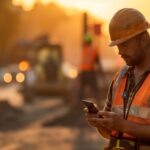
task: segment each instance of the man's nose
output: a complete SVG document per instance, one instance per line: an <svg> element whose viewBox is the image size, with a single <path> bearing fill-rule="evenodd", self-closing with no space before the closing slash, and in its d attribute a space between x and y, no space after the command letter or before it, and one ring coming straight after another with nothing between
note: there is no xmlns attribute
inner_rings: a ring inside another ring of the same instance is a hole
<svg viewBox="0 0 150 150"><path fill-rule="evenodd" d="M118 52L118 55L123 55L123 53L120 49Z"/></svg>
<svg viewBox="0 0 150 150"><path fill-rule="evenodd" d="M124 55L126 50L123 48L118 48L118 54L120 55Z"/></svg>

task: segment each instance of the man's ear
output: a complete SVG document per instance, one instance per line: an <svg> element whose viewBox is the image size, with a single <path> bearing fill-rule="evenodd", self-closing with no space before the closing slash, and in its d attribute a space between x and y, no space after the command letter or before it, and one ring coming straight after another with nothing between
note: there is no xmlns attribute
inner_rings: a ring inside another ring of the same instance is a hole
<svg viewBox="0 0 150 150"><path fill-rule="evenodd" d="M148 32L144 32L141 36L141 38L140 43L143 48L147 47L149 45L150 39Z"/></svg>

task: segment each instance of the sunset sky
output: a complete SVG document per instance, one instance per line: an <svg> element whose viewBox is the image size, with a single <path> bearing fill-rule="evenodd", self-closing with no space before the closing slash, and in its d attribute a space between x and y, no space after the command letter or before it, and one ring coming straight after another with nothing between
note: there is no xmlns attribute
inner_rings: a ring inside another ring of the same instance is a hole
<svg viewBox="0 0 150 150"><path fill-rule="evenodd" d="M114 13L119 9L125 7L131 7L139 9L141 11L150 19L150 10L149 12L150 1L148 0L143 0L145 1L139 0L75 0L77 1L71 0L58 0L58 2L64 5L68 6L77 7L77 8L89 10L90 12L96 15L105 19L109 20Z"/></svg>
<svg viewBox="0 0 150 150"><path fill-rule="evenodd" d="M13 4L22 6L24 9L25 10L29 11L33 9L35 4L38 3L42 3L40 4L46 5L52 2L54 2L62 6L64 6L67 11L66 12L71 14L74 8L77 9L89 12L90 13L99 18L104 20L105 22L104 26L104 31L107 35L108 29L107 31L108 25L108 23L116 11L122 8L127 7L135 8L142 12L150 23L150 10L149 12L150 4L150 0L12 0Z"/></svg>
<svg viewBox="0 0 150 150"><path fill-rule="evenodd" d="M86 11L92 14L97 17L101 20L102 18L103 24L103 33L107 33L104 35L108 35L108 24L115 12L122 8L128 7L137 9L142 12L148 21L150 22L150 0L12 0L13 4L22 6L24 9L24 10L28 11L32 10L37 2L42 4L45 5L50 4L48 3L54 2L59 5L63 7L66 11L66 13L71 13L66 15L70 15L77 12L76 9L80 10L85 12ZM111 57L113 56L108 56L114 52L112 50L110 54L110 49L108 46L108 38L107 41L105 41L101 42L102 49L105 49L105 54L102 53L103 56L107 57ZM75 50L72 51L76 52L76 49L80 49L79 48L75 46L80 45L76 43L71 43L74 45L68 45L68 44L67 40L64 40L64 44L66 41L66 51L68 56L68 54L72 55L69 50L70 50L70 47L68 46L74 47ZM69 30L65 31L67 32L66 36L68 36L68 40L72 41L69 35L74 34ZM67 37L66 37L62 39L67 39ZM67 23L63 25L67 25ZM71 58L70 56L67 58ZM63 34L62 34L63 36L65 35ZM61 37L60 34L59 37ZM73 55L77 55L75 54L73 54ZM61 25L63 28L62 24ZM117 49L116 52L117 54Z"/></svg>
<svg viewBox="0 0 150 150"><path fill-rule="evenodd" d="M14 4L19 5L23 5L26 10L28 10L32 9L32 8L36 2L39 2L44 4L48 4L53 1L54 2L58 3L61 5L71 8L78 8L84 10L86 10L97 16L102 18L108 21L109 21L113 14L119 9L125 7L129 7L136 8L143 12L148 20L150 20L150 13L149 9L150 5L150 0L12 0Z"/></svg>

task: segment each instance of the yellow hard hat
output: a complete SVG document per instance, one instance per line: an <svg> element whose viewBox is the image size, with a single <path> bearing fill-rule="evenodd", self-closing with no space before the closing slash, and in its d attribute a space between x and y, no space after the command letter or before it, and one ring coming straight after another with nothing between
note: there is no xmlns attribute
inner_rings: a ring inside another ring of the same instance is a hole
<svg viewBox="0 0 150 150"><path fill-rule="evenodd" d="M110 46L114 46L120 44L137 35L145 31L149 28L150 28L150 25L146 20L142 13L135 9L131 8L124 8L120 10L114 15L114 16L111 20L109 26L109 30L111 41L109 45Z"/></svg>

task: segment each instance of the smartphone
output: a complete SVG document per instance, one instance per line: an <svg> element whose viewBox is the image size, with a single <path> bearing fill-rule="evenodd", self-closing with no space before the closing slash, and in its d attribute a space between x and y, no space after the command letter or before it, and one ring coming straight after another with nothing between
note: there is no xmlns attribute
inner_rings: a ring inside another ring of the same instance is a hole
<svg viewBox="0 0 150 150"><path fill-rule="evenodd" d="M85 107L87 107L90 113L94 113L95 114L99 112L97 111L99 111L97 107L95 107L94 103L92 101L88 100L82 100L82 102L83 102Z"/></svg>
<svg viewBox="0 0 150 150"><path fill-rule="evenodd" d="M92 113L97 114L99 110L97 107L95 107L94 103L92 101L88 100L82 100L82 102L83 102L85 107L87 107L90 113ZM98 116L101 118L103 118L103 116Z"/></svg>

